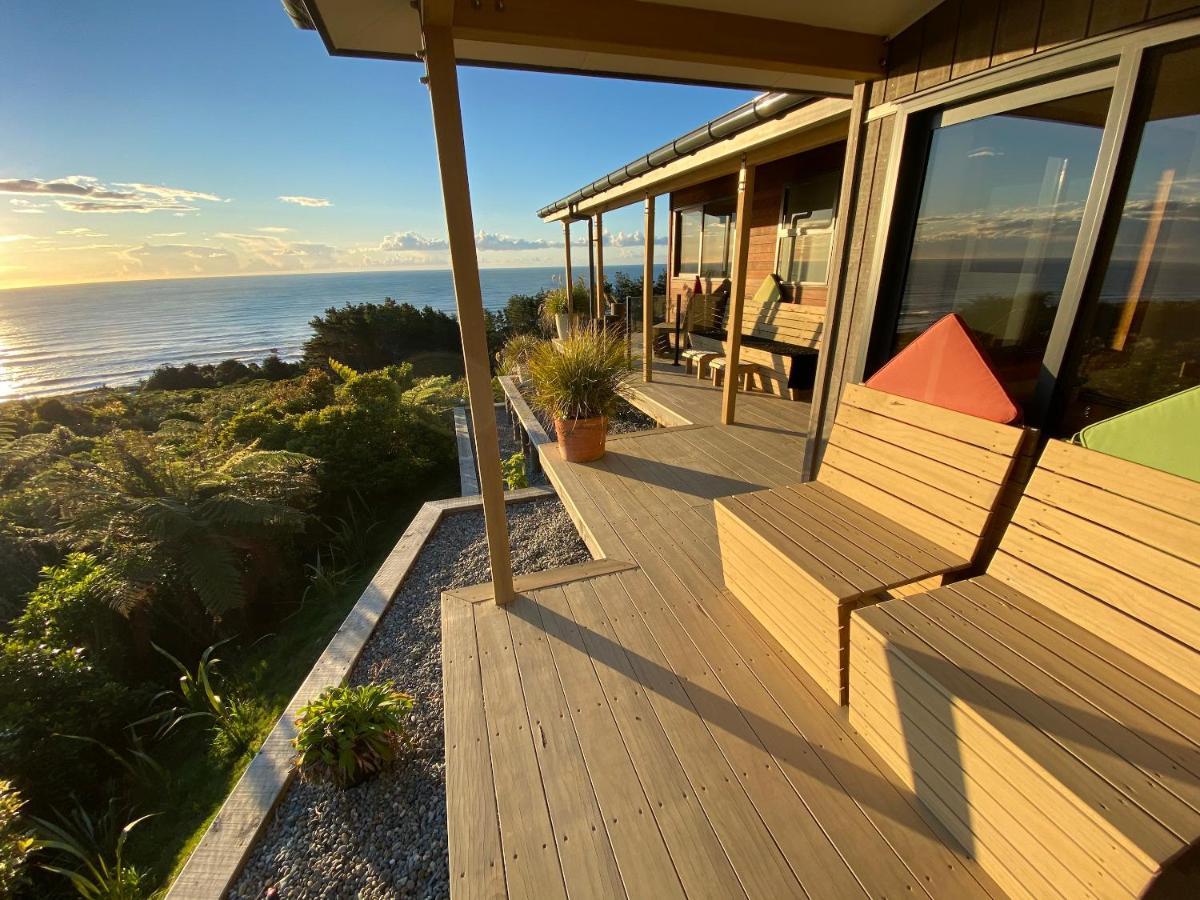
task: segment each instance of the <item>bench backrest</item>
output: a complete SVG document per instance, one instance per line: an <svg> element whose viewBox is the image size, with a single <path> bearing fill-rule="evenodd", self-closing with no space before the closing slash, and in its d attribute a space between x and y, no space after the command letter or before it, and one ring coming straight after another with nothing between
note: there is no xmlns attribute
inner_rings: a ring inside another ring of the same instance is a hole
<svg viewBox="0 0 1200 900"><path fill-rule="evenodd" d="M861 503L969 562L975 558L1018 458L1031 432L858 385L847 385L843 391L831 435L816 480Z"/></svg>
<svg viewBox="0 0 1200 900"><path fill-rule="evenodd" d="M765 340L781 342L815 350L820 348L821 340L824 329L825 307L782 301L762 301L756 296L747 297L743 315L743 334Z"/></svg>
<svg viewBox="0 0 1200 900"><path fill-rule="evenodd" d="M1200 693L1200 483L1059 441L1048 442L987 572L1178 682Z"/></svg>
<svg viewBox="0 0 1200 900"><path fill-rule="evenodd" d="M742 335L784 343L815 350L819 349L824 328L825 307L805 305L768 298L764 300L761 292L746 299L743 315ZM689 331L720 330L726 328L724 318L727 308L727 300L721 295L693 295L688 308L686 327Z"/></svg>

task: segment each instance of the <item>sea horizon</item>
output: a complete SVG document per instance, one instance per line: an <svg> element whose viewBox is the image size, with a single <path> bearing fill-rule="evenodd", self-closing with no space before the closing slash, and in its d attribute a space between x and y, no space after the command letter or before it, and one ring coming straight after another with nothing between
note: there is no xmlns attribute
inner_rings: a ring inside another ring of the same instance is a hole
<svg viewBox="0 0 1200 900"><path fill-rule="evenodd" d="M454 314L455 301L449 268L378 271L286 274L277 273L113 281L14 288L0 290L0 402L136 385L160 365L207 364L229 359L257 362L274 351L287 360L299 359L312 317L345 303L382 302L385 297ZM503 267L480 269L485 309L499 310L513 294L532 294L562 282L563 267ZM622 272L640 278L641 264L606 266L606 273Z"/></svg>

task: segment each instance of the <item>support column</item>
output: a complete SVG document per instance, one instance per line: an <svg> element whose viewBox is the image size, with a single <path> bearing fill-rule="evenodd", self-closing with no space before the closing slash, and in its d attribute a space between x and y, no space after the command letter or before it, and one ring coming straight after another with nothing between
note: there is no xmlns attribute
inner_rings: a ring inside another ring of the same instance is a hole
<svg viewBox="0 0 1200 900"><path fill-rule="evenodd" d="M571 251L570 220L565 218L563 221L565 256L565 286L567 293L567 305L568 312L574 312L572 307L573 289L573 281Z"/></svg>
<svg viewBox="0 0 1200 900"><path fill-rule="evenodd" d="M496 603L505 604L514 598L507 520L483 305L471 205L453 40L449 27L426 25L423 30L426 66L445 210L458 317L461 333L468 395L475 439L491 572Z"/></svg>
<svg viewBox="0 0 1200 900"><path fill-rule="evenodd" d="M602 214L597 212L594 217L594 229L593 233L595 268L596 272L595 281L595 291L593 299L594 308L593 313L597 320L603 321L604 309L604 290L603 231Z"/></svg>
<svg viewBox="0 0 1200 900"><path fill-rule="evenodd" d="M655 196L647 196L645 200L645 212L644 223L645 241L643 282L644 286L643 293L642 327L643 341L643 379L647 384L653 380L653 346L654 338L653 329L654 251Z"/></svg>
<svg viewBox="0 0 1200 900"><path fill-rule="evenodd" d="M587 220L588 273L589 306L594 306L596 293L595 264L595 253L594 220L590 216ZM590 309L587 315L591 315Z"/></svg>
<svg viewBox="0 0 1200 900"><path fill-rule="evenodd" d="M743 154L739 175L735 225L736 231L736 249L733 269L732 286L726 318L727 340L725 346L726 369L723 390L721 422L726 425L734 424L738 379L736 371L739 360L747 275L746 271L748 259L750 232L750 209L754 193L755 167L748 164Z"/></svg>

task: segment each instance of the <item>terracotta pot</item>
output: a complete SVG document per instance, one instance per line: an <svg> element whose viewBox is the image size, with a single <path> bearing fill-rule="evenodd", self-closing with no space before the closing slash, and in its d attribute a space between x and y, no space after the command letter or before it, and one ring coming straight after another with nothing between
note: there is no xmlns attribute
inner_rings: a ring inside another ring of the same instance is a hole
<svg viewBox="0 0 1200 900"><path fill-rule="evenodd" d="M555 419L555 426L560 452L565 460L571 462L589 462L598 459L604 455L608 423L607 417L602 416L590 418L569 420Z"/></svg>

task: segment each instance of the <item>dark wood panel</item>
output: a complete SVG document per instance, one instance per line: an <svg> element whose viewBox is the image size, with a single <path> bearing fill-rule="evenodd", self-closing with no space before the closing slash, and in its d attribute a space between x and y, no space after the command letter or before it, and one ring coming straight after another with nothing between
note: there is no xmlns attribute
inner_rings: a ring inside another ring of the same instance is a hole
<svg viewBox="0 0 1200 900"><path fill-rule="evenodd" d="M1153 18L1184 11L1190 9L1200 9L1200 5L1190 0L1150 0L1147 16Z"/></svg>
<svg viewBox="0 0 1200 900"><path fill-rule="evenodd" d="M959 78L990 67L1000 0L968 0L963 7L959 20L958 33L952 69L952 78Z"/></svg>
<svg viewBox="0 0 1200 900"><path fill-rule="evenodd" d="M1030 55L1035 52L1042 9L1042 0L1003 0L999 14L991 64L994 66Z"/></svg>
<svg viewBox="0 0 1200 900"><path fill-rule="evenodd" d="M1036 49L1040 52L1086 36L1092 3L1092 0L1044 0Z"/></svg>
<svg viewBox="0 0 1200 900"><path fill-rule="evenodd" d="M884 99L891 101L911 93L915 90L923 36L924 18L897 36L891 44L889 51L889 69Z"/></svg>
<svg viewBox="0 0 1200 900"><path fill-rule="evenodd" d="M917 78L916 89L921 90L949 81L951 75L959 26L961 0L947 0L928 14L925 21L919 70Z"/></svg>
<svg viewBox="0 0 1200 900"><path fill-rule="evenodd" d="M1096 35L1126 27L1143 21L1146 16L1148 4L1147 0L1094 0L1088 35Z"/></svg>

